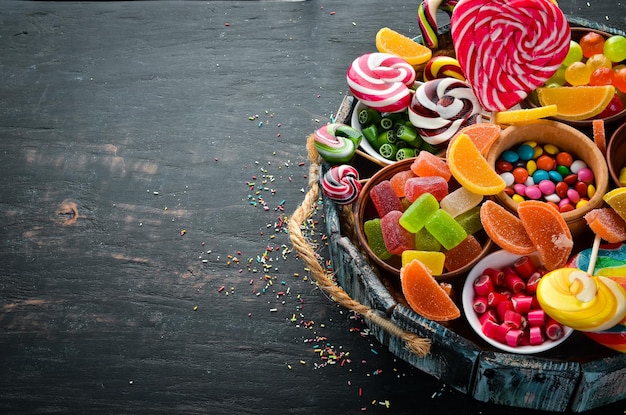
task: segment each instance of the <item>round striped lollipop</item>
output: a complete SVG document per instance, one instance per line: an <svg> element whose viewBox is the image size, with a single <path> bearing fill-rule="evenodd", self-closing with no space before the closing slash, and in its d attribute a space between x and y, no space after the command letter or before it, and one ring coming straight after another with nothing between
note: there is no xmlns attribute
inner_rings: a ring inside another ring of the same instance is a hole
<svg viewBox="0 0 626 415"><path fill-rule="evenodd" d="M354 167L350 165L343 164L331 167L322 178L322 189L325 195L338 204L346 205L354 202L357 198L361 190L362 186L359 180L359 173Z"/></svg>
<svg viewBox="0 0 626 415"><path fill-rule="evenodd" d="M409 87L413 85L416 75L414 68L402 58L386 53L371 53L362 55L353 61L347 72L347 82L351 93L365 105L381 112L401 112L407 108L411 100Z"/></svg>

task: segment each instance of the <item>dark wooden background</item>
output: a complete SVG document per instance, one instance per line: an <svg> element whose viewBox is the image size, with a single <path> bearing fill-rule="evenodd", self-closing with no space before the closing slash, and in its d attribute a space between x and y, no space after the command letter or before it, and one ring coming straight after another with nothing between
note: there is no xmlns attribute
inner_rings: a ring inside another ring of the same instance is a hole
<svg viewBox="0 0 626 415"><path fill-rule="evenodd" d="M302 261L292 251L284 223L302 199L307 183L306 136L331 119L346 92L345 71L355 56L375 50L374 37L379 27L388 26L413 37L418 34L416 1L310 1L84 2L1 2L0 7L0 302L0 412L14 414L47 413L323 414L394 413L498 414L527 412L482 404L456 392L393 357L370 336L359 317L337 305L316 288ZM564 12L626 30L625 3L616 0L560 1ZM306 227L325 255L321 219L318 213ZM593 413L623 414L625 401Z"/></svg>

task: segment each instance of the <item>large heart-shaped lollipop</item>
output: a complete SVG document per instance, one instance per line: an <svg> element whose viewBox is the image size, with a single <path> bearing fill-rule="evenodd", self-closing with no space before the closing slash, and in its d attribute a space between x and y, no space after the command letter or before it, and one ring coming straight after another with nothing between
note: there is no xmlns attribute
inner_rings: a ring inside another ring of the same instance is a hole
<svg viewBox="0 0 626 415"><path fill-rule="evenodd" d="M560 9L549 0L460 0L454 10L451 20L451 30L457 59L482 106L489 111L504 111L524 100L529 93L541 85L556 72L567 54L570 42L570 29L566 18Z"/></svg>

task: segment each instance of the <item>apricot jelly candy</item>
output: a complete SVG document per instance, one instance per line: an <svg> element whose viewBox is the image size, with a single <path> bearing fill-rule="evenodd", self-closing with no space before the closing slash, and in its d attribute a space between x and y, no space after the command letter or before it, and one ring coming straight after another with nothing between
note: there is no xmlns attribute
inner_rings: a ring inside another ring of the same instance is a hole
<svg viewBox="0 0 626 415"><path fill-rule="evenodd" d="M548 203L534 200L527 200L518 203L518 214L523 226L539 255L540 259L548 271L551 271L565 266L571 254L573 247L573 239L570 230L560 212Z"/></svg>
<svg viewBox="0 0 626 415"><path fill-rule="evenodd" d="M618 243L626 240L626 223L613 208L598 208L592 210L585 215L584 218L592 231L598 236L610 243Z"/></svg>
<svg viewBox="0 0 626 415"><path fill-rule="evenodd" d="M427 268L421 261L414 259L400 269L400 275L402 291L406 300L409 305L415 312L428 319L435 321L449 321L460 317L460 310L452 300L448 294L438 283Z"/></svg>
<svg viewBox="0 0 626 415"><path fill-rule="evenodd" d="M446 182L450 180L451 176L450 170L445 160L427 151L423 150L422 149L416 157L410 168L415 175L424 177L427 176L441 176Z"/></svg>
<svg viewBox="0 0 626 415"><path fill-rule="evenodd" d="M520 219L500 205L490 200L486 200L482 205L480 209L480 217L484 230L492 241L503 249L518 255L526 255L535 251L535 247L528 235Z"/></svg>

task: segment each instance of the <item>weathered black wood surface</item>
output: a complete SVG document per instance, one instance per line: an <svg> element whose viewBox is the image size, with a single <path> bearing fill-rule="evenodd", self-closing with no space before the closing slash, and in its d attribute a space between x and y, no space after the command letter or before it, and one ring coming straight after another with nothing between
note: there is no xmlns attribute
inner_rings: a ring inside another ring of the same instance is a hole
<svg viewBox="0 0 626 415"><path fill-rule="evenodd" d="M0 410L4 413L251 413L430 413L469 414L530 413L481 404L392 357L351 313L337 306L316 288L302 263L293 252L283 223L300 202L307 184L305 137L332 117L347 89L344 76L347 66L359 54L374 50L374 34L385 25L413 36L420 33L415 19L418 1L310 1L298 2L3 2L0 6L0 219ZM621 1L561 1L564 12L626 30L625 6ZM323 250L322 225L312 221L308 228ZM624 413L626 403L620 402L592 413Z"/></svg>

